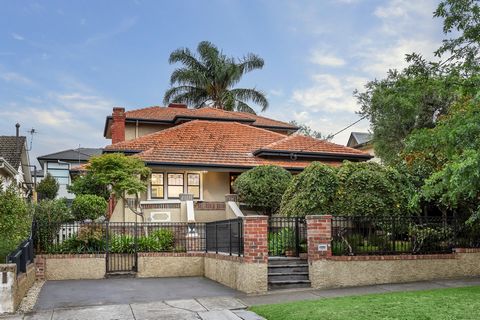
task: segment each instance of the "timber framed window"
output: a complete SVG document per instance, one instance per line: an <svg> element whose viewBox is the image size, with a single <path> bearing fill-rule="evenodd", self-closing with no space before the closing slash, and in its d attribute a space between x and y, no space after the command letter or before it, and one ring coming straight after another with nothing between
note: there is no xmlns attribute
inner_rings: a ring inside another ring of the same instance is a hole
<svg viewBox="0 0 480 320"><path fill-rule="evenodd" d="M187 193L192 194L194 195L194 199L200 199L200 174L198 173L187 173Z"/></svg>
<svg viewBox="0 0 480 320"><path fill-rule="evenodd" d="M151 197L154 199L163 199L164 197L164 174L162 173L152 173L151 178Z"/></svg>
<svg viewBox="0 0 480 320"><path fill-rule="evenodd" d="M170 199L177 199L179 198L181 193L184 193L184 174L182 173L168 173L167 176L167 197Z"/></svg>

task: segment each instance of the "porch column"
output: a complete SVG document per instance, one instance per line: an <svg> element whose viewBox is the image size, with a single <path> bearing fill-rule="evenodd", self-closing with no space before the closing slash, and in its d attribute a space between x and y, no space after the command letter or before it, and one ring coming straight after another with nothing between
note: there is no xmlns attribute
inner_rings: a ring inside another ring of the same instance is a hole
<svg viewBox="0 0 480 320"><path fill-rule="evenodd" d="M310 216L306 216L307 230L308 256L309 262L320 260L324 258L332 256L331 246L332 236L332 230L331 226L332 220L332 215L312 215Z"/></svg>

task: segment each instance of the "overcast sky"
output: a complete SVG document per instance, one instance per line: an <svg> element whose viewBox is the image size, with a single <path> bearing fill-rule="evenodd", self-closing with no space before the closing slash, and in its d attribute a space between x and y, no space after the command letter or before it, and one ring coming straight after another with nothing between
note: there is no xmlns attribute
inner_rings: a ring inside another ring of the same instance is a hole
<svg viewBox="0 0 480 320"><path fill-rule="evenodd" d="M167 63L170 52L180 47L194 48L202 40L211 41L229 55L239 57L252 51L265 59L265 69L247 74L239 86L258 88L267 93L271 105L265 115L281 120L302 122L325 134L336 132L359 118L356 112L360 109L352 95L354 88L361 89L368 80L384 77L388 68L400 68L405 65L404 54L416 51L430 58L442 39L441 21L432 18L437 0L376 0L254 1L247 0L229 1L166 1L128 0L118 1L0 1L1 15L0 26L0 135L14 135L16 121L22 125L21 133L27 136L27 130L33 128L39 133L34 136L31 161L40 155L75 147L103 147L110 142L102 137L105 118L114 106L123 106L130 109L162 104L163 94L169 86L169 77L173 68ZM369 131L369 122L365 120L335 137L334 142L345 144L351 131Z"/></svg>

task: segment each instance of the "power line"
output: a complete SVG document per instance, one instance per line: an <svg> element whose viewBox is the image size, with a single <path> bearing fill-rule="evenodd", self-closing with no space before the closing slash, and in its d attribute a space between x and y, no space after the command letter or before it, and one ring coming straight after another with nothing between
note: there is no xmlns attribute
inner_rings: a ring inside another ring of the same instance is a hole
<svg viewBox="0 0 480 320"><path fill-rule="evenodd" d="M328 137L332 138L336 136L338 134L342 132L356 124L367 117L367 115L365 115L356 121L347 126L334 134Z"/></svg>

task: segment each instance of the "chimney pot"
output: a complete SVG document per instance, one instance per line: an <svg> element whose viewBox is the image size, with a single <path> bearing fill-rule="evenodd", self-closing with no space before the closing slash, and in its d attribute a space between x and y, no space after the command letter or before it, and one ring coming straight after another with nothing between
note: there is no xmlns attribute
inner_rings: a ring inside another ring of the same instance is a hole
<svg viewBox="0 0 480 320"><path fill-rule="evenodd" d="M125 141L125 123L126 117L125 112L125 108L121 107L114 107L112 113L112 121L111 130L112 144L114 144L120 142Z"/></svg>
<svg viewBox="0 0 480 320"><path fill-rule="evenodd" d="M16 126L16 137L19 137L19 133L20 125L19 123L16 123L15 128Z"/></svg>
<svg viewBox="0 0 480 320"><path fill-rule="evenodd" d="M171 103L167 106L170 108L177 108L186 109L187 107L187 105L186 104L176 103Z"/></svg>

